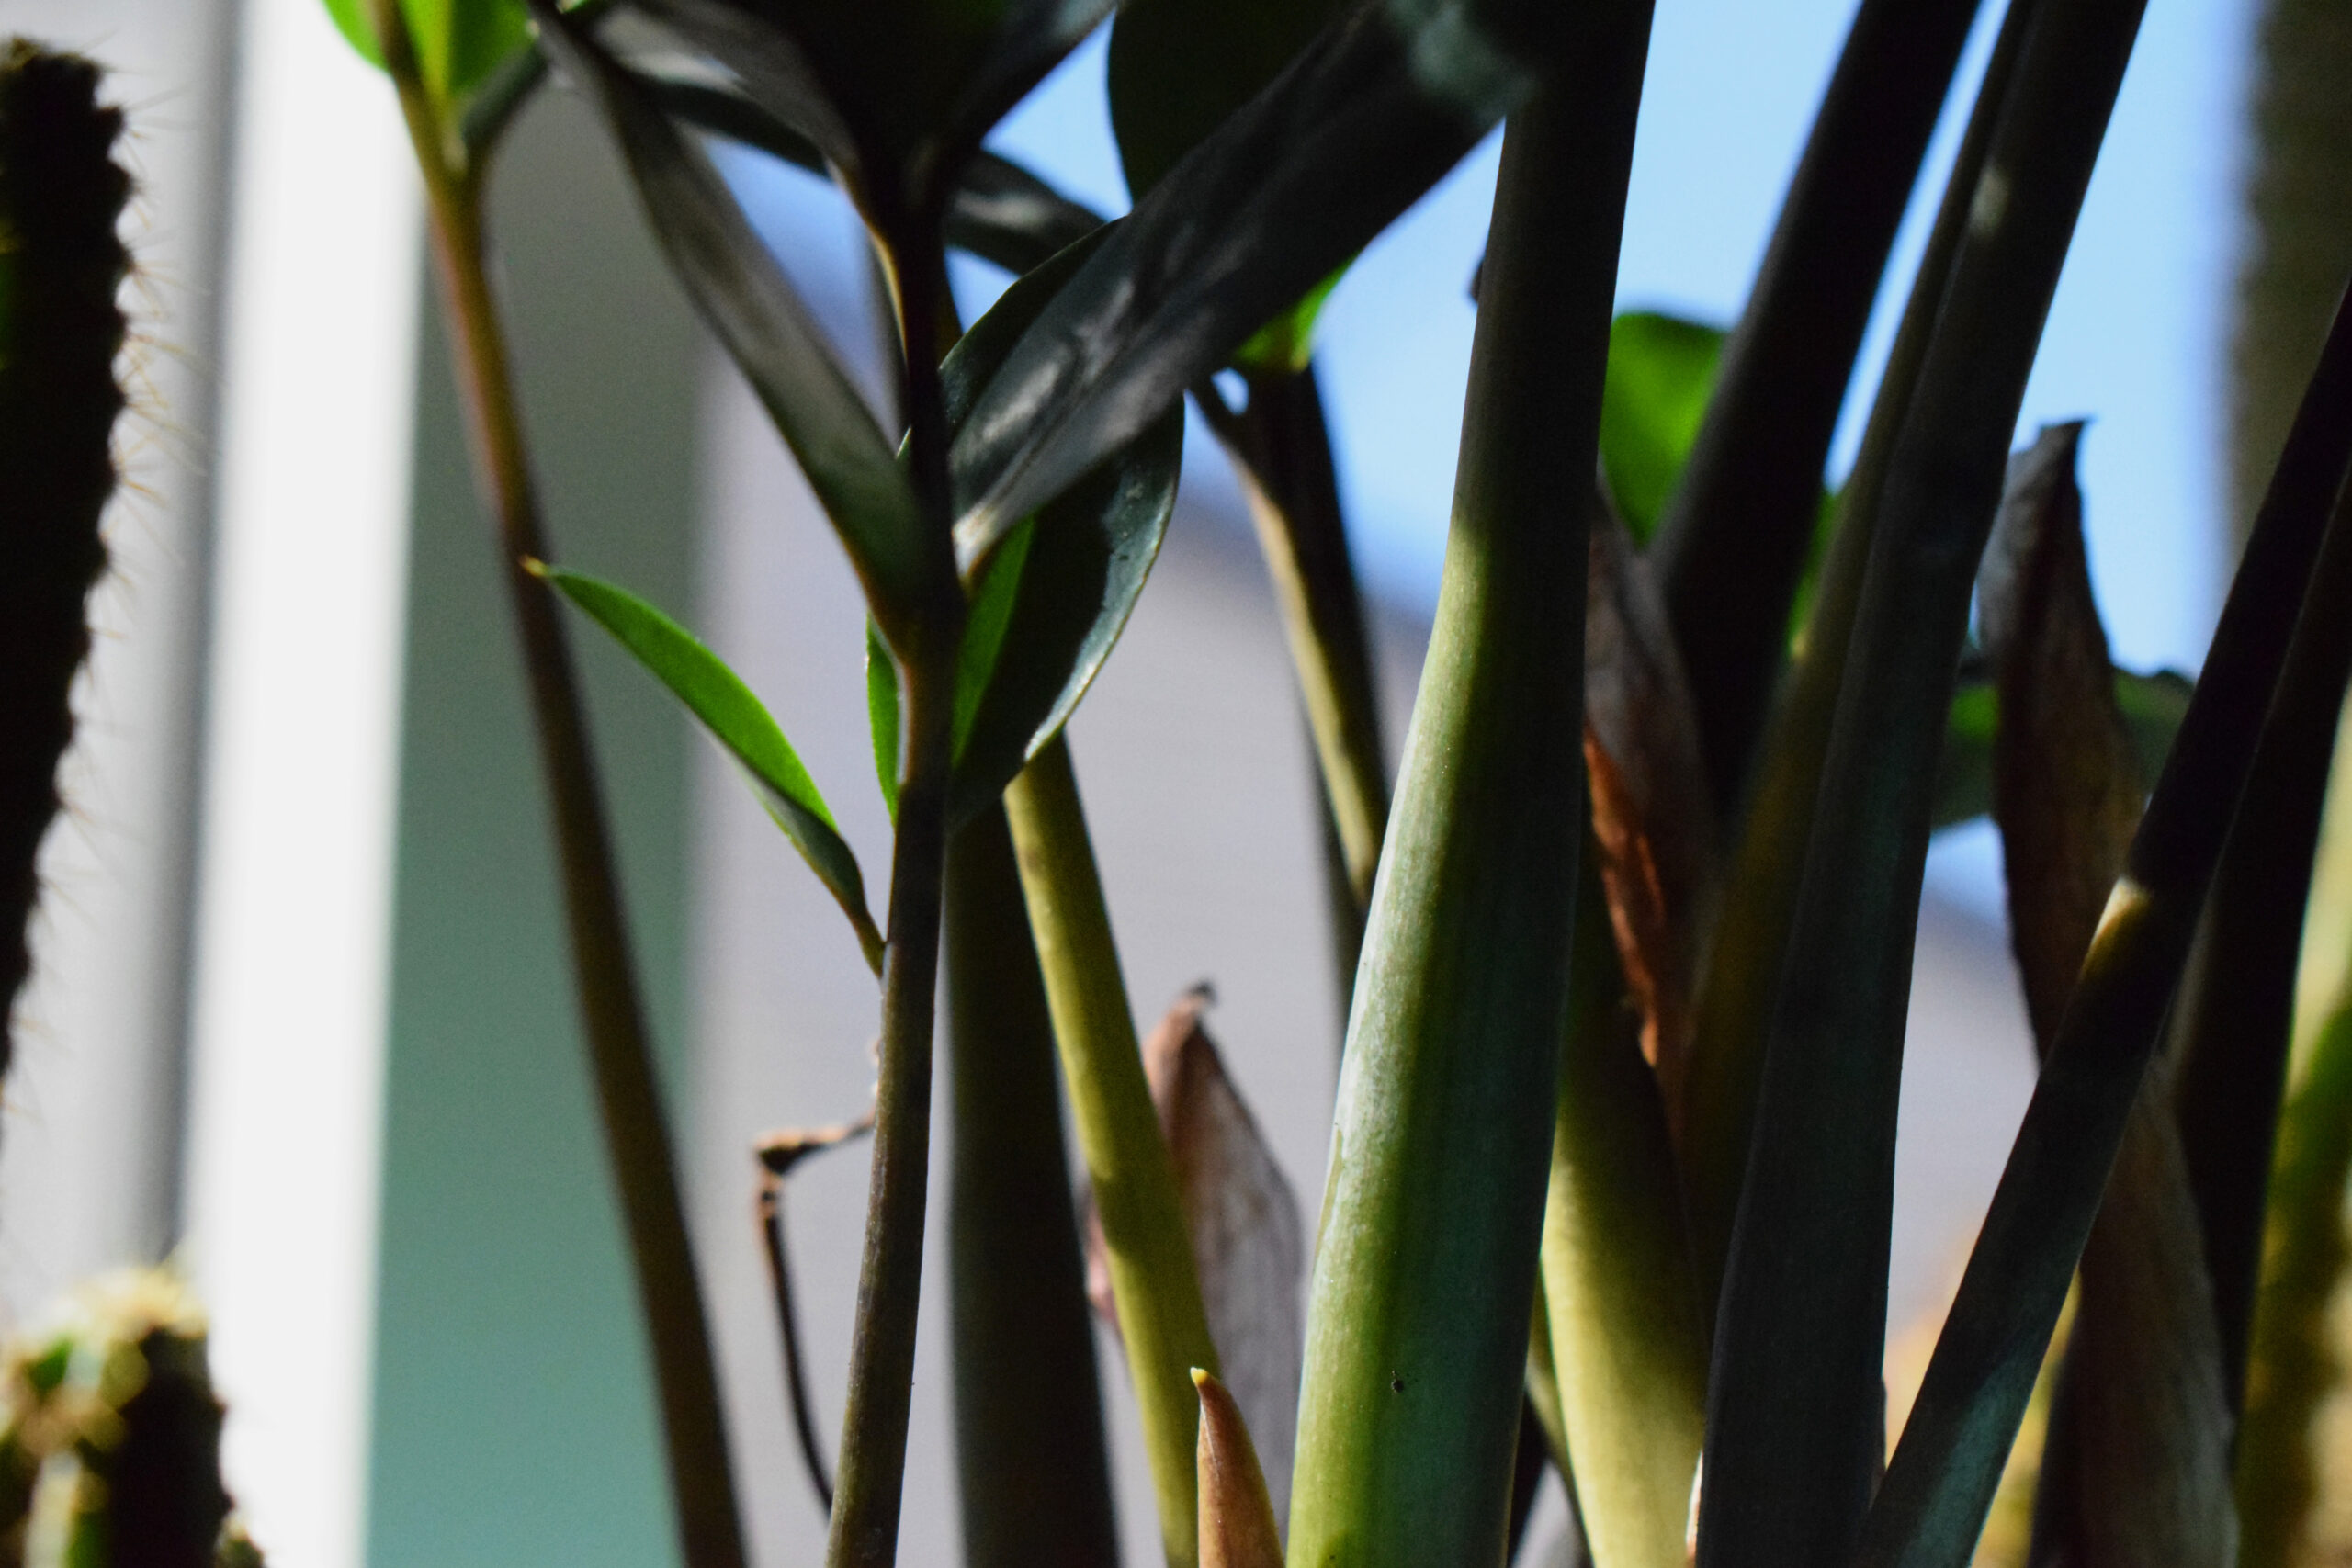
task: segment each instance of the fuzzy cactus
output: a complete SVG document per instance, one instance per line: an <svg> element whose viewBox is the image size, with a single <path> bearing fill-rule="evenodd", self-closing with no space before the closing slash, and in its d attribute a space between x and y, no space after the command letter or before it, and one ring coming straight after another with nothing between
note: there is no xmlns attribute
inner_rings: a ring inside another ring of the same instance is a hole
<svg viewBox="0 0 2352 1568"><path fill-rule="evenodd" d="M99 70L87 61L17 39L0 45L0 558L8 567L0 576L0 1072L12 1054L6 1014L29 968L27 926L36 894L35 854L58 806L56 769L73 731L68 688L90 645L84 601L107 563L98 522L117 479L109 436L125 400L114 370L126 327L116 299L129 259L115 229L131 184L111 155L123 117L98 103Z"/></svg>
<svg viewBox="0 0 2352 1568"><path fill-rule="evenodd" d="M223 1408L211 1389L204 1317L180 1280L167 1270L132 1270L105 1278L82 1292L65 1322L12 1349L5 1365L6 1428L0 1430L0 1562L21 1568L257 1568L261 1558L231 1512L218 1463Z"/></svg>

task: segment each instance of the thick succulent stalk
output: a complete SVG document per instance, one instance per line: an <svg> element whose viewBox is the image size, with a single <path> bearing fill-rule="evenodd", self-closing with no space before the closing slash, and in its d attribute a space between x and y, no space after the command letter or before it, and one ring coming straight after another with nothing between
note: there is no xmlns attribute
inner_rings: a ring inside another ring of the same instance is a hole
<svg viewBox="0 0 2352 1568"><path fill-rule="evenodd" d="M1454 514L1433 636L1379 875L1351 1021L1312 1299L1289 1546L1297 1563L1493 1563L1503 1551L1562 1035L1569 1003L1569 950L1584 797L1581 722L1587 524L1619 238L1650 12L1634 0L1588 8L1560 73L1510 121L1475 345Z"/></svg>
<svg viewBox="0 0 2352 1568"><path fill-rule="evenodd" d="M123 126L120 111L98 106L99 70L88 62L12 40L0 54L0 1074L13 1053L7 1013L30 968L28 924L37 896L36 854L59 806L56 769L74 730L68 690L90 646L84 601L107 561L98 525L118 478L108 443L124 399L113 369L126 328L116 297L129 261L115 231L130 183L110 154Z"/></svg>

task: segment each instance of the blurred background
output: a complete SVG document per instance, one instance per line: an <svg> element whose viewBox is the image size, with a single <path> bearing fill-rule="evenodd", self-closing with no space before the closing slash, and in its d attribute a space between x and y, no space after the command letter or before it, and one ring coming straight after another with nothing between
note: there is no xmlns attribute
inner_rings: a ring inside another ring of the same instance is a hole
<svg viewBox="0 0 2352 1568"><path fill-rule="evenodd" d="M317 0L0 0L0 28L90 52L130 117L133 405L63 818L43 851L47 894L0 1132L0 1316L13 1327L99 1269L177 1254L214 1311L233 1485L266 1551L302 1568L658 1563L674 1560L648 1373L575 1026L520 683L424 265L418 198L389 89L337 39ZM2118 660L2195 672L2242 524L2352 254L2352 113L2324 59L2352 60L2352 0L2160 0L2150 11L2050 322L2020 428L2086 415L2089 552ZM778 713L869 868L888 858L865 728L862 611L827 528L769 426L662 271L601 132L577 101L543 93L499 156L492 221L558 553L673 610L727 655ZM1220 998L1208 1022L1308 1213L1318 1202L1336 1057L1309 757L1269 591L1225 459L1196 427L1179 513L1151 589L1072 735L1140 1021L1205 977ZM603 642L577 638L688 1175L760 1562L815 1562L822 1519L795 1461L752 1201L758 1133L854 1116L868 1100L874 994L835 911L718 753ZM1362 570L1373 589L1392 745L1402 738L1437 581L1496 147L1491 140L1359 260L1324 313L1318 353ZM1738 314L1853 0L1659 0L1620 279L1620 303L1729 324ZM1997 848L1983 825L1948 832L1933 851L1906 1058L1892 1330L1937 1307L1988 1196L2030 1084L2030 1052L2006 947ZM846 206L813 177L729 152L723 167L851 361L880 392L871 274ZM866 1169L854 1148L796 1176L787 1211L820 1431L837 1432ZM1126 206L1103 108L1098 38L1000 129L994 142L1105 212ZM928 1284L902 1560L941 1565L958 1556L939 1270ZM1996 18L1988 7L1891 273L1833 462L1847 463ZM1157 1538L1122 1373L1102 1342L1129 1561L1154 1562ZM955 282L968 318L1006 279L960 261ZM2305 164L2256 164L2251 129L2307 143Z"/></svg>

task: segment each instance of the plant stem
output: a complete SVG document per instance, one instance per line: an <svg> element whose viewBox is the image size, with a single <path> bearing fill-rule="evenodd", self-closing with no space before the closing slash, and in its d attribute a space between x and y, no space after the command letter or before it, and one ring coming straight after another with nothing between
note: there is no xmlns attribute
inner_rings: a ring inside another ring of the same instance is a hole
<svg viewBox="0 0 2352 1568"><path fill-rule="evenodd" d="M2007 90L2039 0L2010 0L1902 318L1845 492L1813 609L1772 718L1695 1008L1694 1044L1685 1087L1680 1156L1701 1313L1710 1339L1748 1151L1769 1021L1816 813L1821 774L1893 449L1903 427Z"/></svg>
<svg viewBox="0 0 2352 1568"><path fill-rule="evenodd" d="M1351 1013L1311 1302L1290 1538L1292 1561L1306 1564L1492 1563L1500 1561L1526 1370L1561 1040L1570 1004L1570 946L1584 807L1582 660L1590 497L1619 240L1651 13L1645 0L1583 6L1557 72L1510 120L1504 141L1442 585Z"/></svg>
<svg viewBox="0 0 2352 1568"><path fill-rule="evenodd" d="M949 852L945 920L952 1143L949 1211L955 1407L966 1561L969 1568L1115 1568L1118 1552L1096 1359L1057 1084L1053 1026L1003 809L992 803L954 834Z"/></svg>
<svg viewBox="0 0 2352 1568"><path fill-rule="evenodd" d="M850 1359L849 1385L826 1562L830 1568L886 1568L895 1560L916 1344L927 1187L934 1017L944 891L956 661L966 613L947 534L946 429L938 376L944 265L936 225L911 224L884 237L902 344L900 391L915 485L928 521L927 595L897 657L902 675L904 725L882 990L879 1073L867 1218Z"/></svg>
<svg viewBox="0 0 2352 1568"><path fill-rule="evenodd" d="M1195 1448L1199 1403L1190 1369L1217 1370L1174 1172L1153 1105L1066 739L1057 736L1007 789L1005 800L1081 1155L1092 1186L1108 1252L1120 1329L1140 1411L1168 1564L1186 1568L1197 1555Z"/></svg>
<svg viewBox="0 0 2352 1568"><path fill-rule="evenodd" d="M1390 804L1371 649L1357 579L1351 560L1326 418L1313 366L1295 372L1252 374L1245 410L1236 414L1210 385L1196 394L1211 425L1235 457L1277 597L1351 893L1360 908L1368 907Z"/></svg>
<svg viewBox="0 0 2352 1568"><path fill-rule="evenodd" d="M544 777L549 789L575 978L609 1156L621 1202L652 1354L683 1559L689 1568L742 1568L745 1559L713 1352L653 1054L645 1021L583 709L551 590L525 566L548 555L527 457L509 354L486 273L480 171L458 164L438 109L424 86L398 0L374 0L374 16L426 188L432 240L480 482L497 525L502 563L519 634Z"/></svg>

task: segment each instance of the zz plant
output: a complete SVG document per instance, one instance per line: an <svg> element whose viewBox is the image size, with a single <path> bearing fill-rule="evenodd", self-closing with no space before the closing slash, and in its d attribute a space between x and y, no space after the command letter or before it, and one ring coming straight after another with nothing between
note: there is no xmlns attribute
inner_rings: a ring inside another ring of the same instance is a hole
<svg viewBox="0 0 2352 1568"><path fill-rule="evenodd" d="M2288 1007L2334 734L2352 660L2352 313L2337 313L2196 682L2115 670L2088 587L2068 429L2009 457L2028 373L2141 20L2142 0L2009 0L1853 471L1831 497L1824 470L1871 307L1977 8L1974 0L1861 0L1746 311L1731 333L1611 310L1652 5L1623 0L328 0L344 31L390 75L412 130L479 470L529 676L590 1056L652 1348L683 1561L734 1568L747 1559L707 1325L567 645L564 602L623 644L729 750L844 915L879 992L870 1201L827 1554L835 1568L893 1562L905 1476L943 952L953 1037L952 1324L967 1553L977 1566L1115 1559L1086 1282L1116 1320L1170 1568L1494 1563L1520 1549L1529 1480L1555 1465L1599 1568L1958 1568L2027 1488L2033 1562L2228 1564L2244 1540L2285 1562L2312 1500L2308 1476L2314 1324L2339 1269L2346 1024L2290 1074ZM1064 729L1142 592L1171 511L1188 395L1242 475L1284 621L1323 785L1339 987L1351 1000L1304 1331L1235 1314L1230 1247L1283 1243L1217 1229L1237 1203L1274 1191L1191 1002L1140 1043ZM865 594L875 757L894 833L880 903L794 748L752 691L682 626L624 589L565 570L540 514L489 264L482 197L503 126L550 75L595 106L673 272L799 460ZM1312 352L1317 307L1352 258L1499 123L1505 126L1444 570L1429 656L1392 786ZM2041 1065L2033 1100L1907 1416L1890 1433L1884 1334L1897 1098L1923 863L1934 827L1990 809L2004 834L2014 939ZM877 421L707 156L718 138L824 173L864 217L897 328L896 412ZM1107 222L983 146L992 126L1091 29L1110 26L1109 105L1135 206ZM991 259L1018 280L967 327L945 285L951 248ZM1063 1100L1091 1190L1083 1227L1065 1175Z"/></svg>

